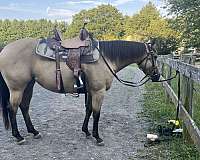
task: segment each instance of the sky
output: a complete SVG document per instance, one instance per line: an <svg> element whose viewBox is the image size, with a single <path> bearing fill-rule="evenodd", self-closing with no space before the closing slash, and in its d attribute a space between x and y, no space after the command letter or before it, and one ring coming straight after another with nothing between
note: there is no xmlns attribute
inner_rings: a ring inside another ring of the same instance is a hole
<svg viewBox="0 0 200 160"><path fill-rule="evenodd" d="M80 11L80 10L93 8L99 5L104 4L110 4L118 8L118 10L124 14L125 15L132 15L136 13L150 1L152 1L160 11L164 13L164 12L162 8L163 4L162 0L79 0L81 1L75 0L0 0L0 19L17 19L21 20L34 19L39 19L43 18L52 20L56 20L60 21L60 20L69 22L72 20L72 16Z"/></svg>

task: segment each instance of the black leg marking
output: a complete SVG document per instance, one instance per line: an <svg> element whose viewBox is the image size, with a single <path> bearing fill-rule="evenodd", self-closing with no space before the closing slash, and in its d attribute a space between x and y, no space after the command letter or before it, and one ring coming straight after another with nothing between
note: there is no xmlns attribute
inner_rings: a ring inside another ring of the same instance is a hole
<svg viewBox="0 0 200 160"><path fill-rule="evenodd" d="M100 116L100 111L98 112L94 112L93 110L93 120L94 118L93 127L93 132L92 133L93 137L95 137L97 141L97 145L104 145L103 142L103 140L99 137L98 128L98 124Z"/></svg>
<svg viewBox="0 0 200 160"><path fill-rule="evenodd" d="M16 118L16 111L14 111L11 107L10 105L9 112L9 116L11 124L12 130L12 134L17 140L17 142L18 144L22 144L25 140L20 134L18 130Z"/></svg>
<svg viewBox="0 0 200 160"><path fill-rule="evenodd" d="M28 111L29 107L24 108L26 107L22 107L20 106L21 111L26 125L28 133L30 133L34 134L34 136L40 135L38 134L40 133L36 130L35 129L31 121L30 116Z"/></svg>
<svg viewBox="0 0 200 160"><path fill-rule="evenodd" d="M28 132L33 134L34 136L34 138L40 138L41 136L37 130L36 131L32 123L29 113L29 107L33 92L33 87L35 83L34 79L33 81L32 79L27 86L25 90L23 95L21 105L20 103L20 108L25 122L27 129Z"/></svg>
<svg viewBox="0 0 200 160"><path fill-rule="evenodd" d="M84 133L85 131L86 137L88 137L92 134L88 131L88 125L89 121L92 111L92 107L91 100L92 102L91 96L87 94L87 97L89 97L85 99L86 101L86 115L83 123L82 130Z"/></svg>

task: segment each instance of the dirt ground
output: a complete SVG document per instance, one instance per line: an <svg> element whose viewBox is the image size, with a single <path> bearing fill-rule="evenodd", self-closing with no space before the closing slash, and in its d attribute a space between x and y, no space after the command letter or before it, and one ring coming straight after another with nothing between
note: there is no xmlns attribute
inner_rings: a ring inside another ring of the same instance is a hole
<svg viewBox="0 0 200 160"><path fill-rule="evenodd" d="M95 140L93 138L87 139L81 130L83 120L85 114L84 101L84 97L80 95L80 98L74 98L69 95L66 96L50 92L42 88L38 85L35 85L34 94L31 104L30 111L31 117L36 128L42 135L42 139L33 139L32 135L28 135L20 112L19 111L17 119L18 121L18 125L20 132L26 139L26 144L20 146L15 143L11 135L11 131L5 131L2 121L0 124L0 160L125 160L132 159L137 160L142 158L138 154L144 151L145 136L146 134L144 129L147 125L144 120L139 117L137 113L141 112L143 104L142 105L144 87L135 88L125 87L115 80L111 88L107 93L102 108L99 126L99 132L104 140L105 146L96 146ZM119 73L119 76L131 80L134 76L134 81L138 80L144 75L136 69L132 67L128 67ZM90 132L92 128L92 117L89 126Z"/></svg>

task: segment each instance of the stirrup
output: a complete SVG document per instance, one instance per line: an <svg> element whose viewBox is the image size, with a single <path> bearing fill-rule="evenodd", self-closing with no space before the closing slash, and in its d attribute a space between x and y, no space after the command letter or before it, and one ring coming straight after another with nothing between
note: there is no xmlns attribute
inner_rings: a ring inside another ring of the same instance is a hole
<svg viewBox="0 0 200 160"><path fill-rule="evenodd" d="M74 92L70 95L74 97L79 97L78 88L77 84L74 84Z"/></svg>
<svg viewBox="0 0 200 160"><path fill-rule="evenodd" d="M75 92L78 91L78 90L83 88L84 86L83 82L80 75L79 77L78 75L78 77L77 81L79 81L74 84L74 88Z"/></svg>
<svg viewBox="0 0 200 160"><path fill-rule="evenodd" d="M79 97L79 94L77 93L69 93L70 96L77 98Z"/></svg>
<svg viewBox="0 0 200 160"><path fill-rule="evenodd" d="M80 83L79 89L80 88L84 87L83 86L83 82L80 75L79 77L78 75L78 79Z"/></svg>
<svg viewBox="0 0 200 160"><path fill-rule="evenodd" d="M75 92L83 88L84 86L83 85L77 86L75 83L74 85L74 90Z"/></svg>

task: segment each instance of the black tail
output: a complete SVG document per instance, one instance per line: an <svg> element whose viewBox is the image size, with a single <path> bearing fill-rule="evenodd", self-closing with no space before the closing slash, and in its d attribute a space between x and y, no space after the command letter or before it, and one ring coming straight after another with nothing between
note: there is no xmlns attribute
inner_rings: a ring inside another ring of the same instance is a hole
<svg viewBox="0 0 200 160"><path fill-rule="evenodd" d="M3 120L5 128L8 129L10 128L10 124L9 115L8 107L10 95L9 90L0 72L0 112L2 109Z"/></svg>

